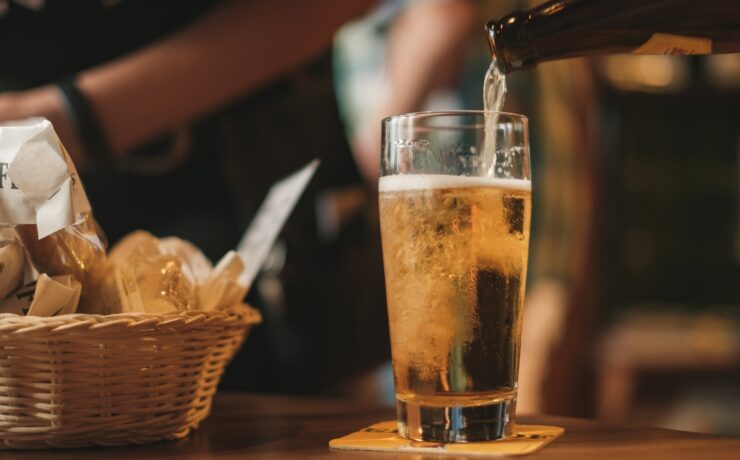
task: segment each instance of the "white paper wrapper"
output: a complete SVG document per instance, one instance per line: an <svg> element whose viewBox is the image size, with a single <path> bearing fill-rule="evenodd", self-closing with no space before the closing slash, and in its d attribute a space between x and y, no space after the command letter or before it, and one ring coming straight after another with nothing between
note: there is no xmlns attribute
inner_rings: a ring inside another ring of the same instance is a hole
<svg viewBox="0 0 740 460"><path fill-rule="evenodd" d="M90 212L90 205L71 159L59 140L50 122L41 118L34 118L0 125L0 222L7 224L37 224L39 239L79 221L84 213Z"/></svg>
<svg viewBox="0 0 740 460"><path fill-rule="evenodd" d="M228 307L237 304L243 300L247 292L247 287L238 281L244 269L244 263L240 255L234 251L229 251L219 262L210 274L204 283L200 286L198 291L199 297L199 308L203 310L211 310Z"/></svg>
<svg viewBox="0 0 740 460"><path fill-rule="evenodd" d="M12 313L22 315L46 317L73 313L77 310L81 292L81 284L70 275L65 275L50 277L45 274L41 274L36 282L24 286L0 302L0 313Z"/></svg>

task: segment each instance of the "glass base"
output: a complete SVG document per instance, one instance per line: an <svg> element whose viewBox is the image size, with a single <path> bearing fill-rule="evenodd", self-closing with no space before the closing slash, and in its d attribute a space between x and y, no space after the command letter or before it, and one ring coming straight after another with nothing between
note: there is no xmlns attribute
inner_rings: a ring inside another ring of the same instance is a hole
<svg viewBox="0 0 740 460"><path fill-rule="evenodd" d="M487 404L471 406L431 406L416 402L397 400L398 425L399 433L403 437L417 441L440 442L445 443L490 441L504 438L510 435L513 427L516 398L500 400Z"/></svg>

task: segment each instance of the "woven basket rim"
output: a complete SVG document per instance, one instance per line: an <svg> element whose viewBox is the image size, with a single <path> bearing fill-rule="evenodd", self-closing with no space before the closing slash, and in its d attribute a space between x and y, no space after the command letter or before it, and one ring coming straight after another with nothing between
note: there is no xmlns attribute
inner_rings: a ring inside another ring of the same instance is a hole
<svg viewBox="0 0 740 460"><path fill-rule="evenodd" d="M33 316L23 316L11 313L0 313L0 328L4 325L25 326L58 325L84 323L90 324L125 323L147 323L155 325L186 322L190 323L201 320L210 321L221 319L238 318L242 324L254 325L261 323L262 317L257 310L245 304L241 304L226 308L208 311L202 310L189 310L175 311L161 314L145 313L121 313L109 315L89 314L77 313L47 317Z"/></svg>

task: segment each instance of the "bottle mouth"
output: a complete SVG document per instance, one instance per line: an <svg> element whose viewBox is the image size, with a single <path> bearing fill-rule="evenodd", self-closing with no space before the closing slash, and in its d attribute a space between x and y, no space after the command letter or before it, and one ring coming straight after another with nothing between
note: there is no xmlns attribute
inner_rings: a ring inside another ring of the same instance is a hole
<svg viewBox="0 0 740 460"><path fill-rule="evenodd" d="M508 73L509 69L503 55L499 51L496 44L496 35L500 33L500 29L501 21L489 20L486 24L485 29L486 29L488 41L492 59L495 63L501 73Z"/></svg>
<svg viewBox="0 0 740 460"><path fill-rule="evenodd" d="M514 13L497 20L489 20L485 27L492 57L498 64L504 73L509 73L513 71L534 67L537 63L537 50L532 40L529 24L531 17L524 13Z"/></svg>
<svg viewBox="0 0 740 460"><path fill-rule="evenodd" d="M488 42L491 54L495 59L498 54L496 46L495 39L497 24L496 20L490 20L485 24L485 29L487 33Z"/></svg>

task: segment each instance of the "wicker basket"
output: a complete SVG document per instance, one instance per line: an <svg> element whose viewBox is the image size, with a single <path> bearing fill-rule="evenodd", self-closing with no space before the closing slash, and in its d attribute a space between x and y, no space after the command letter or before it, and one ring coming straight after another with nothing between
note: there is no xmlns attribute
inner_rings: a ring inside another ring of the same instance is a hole
<svg viewBox="0 0 740 460"><path fill-rule="evenodd" d="M0 448L37 448L135 444L183 438L207 416L223 369L242 342L250 326L260 321L259 313L246 306L236 306L229 309L211 312L189 311L161 315L145 314L121 314L105 316L76 314L44 318L0 314Z"/></svg>

